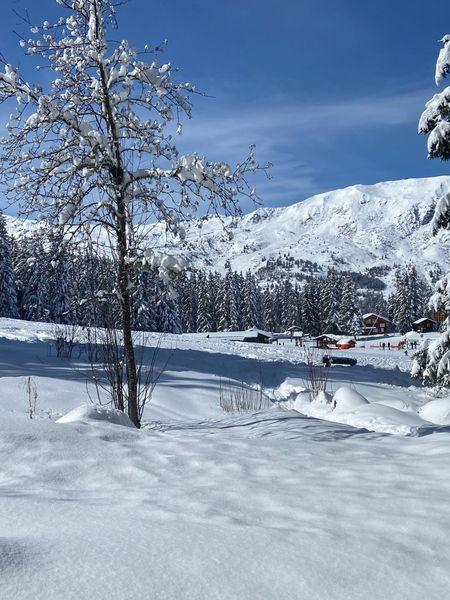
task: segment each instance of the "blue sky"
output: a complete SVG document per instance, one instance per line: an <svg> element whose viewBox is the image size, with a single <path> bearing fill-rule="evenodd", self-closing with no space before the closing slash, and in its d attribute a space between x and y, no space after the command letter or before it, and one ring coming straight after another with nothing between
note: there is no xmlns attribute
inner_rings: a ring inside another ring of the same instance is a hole
<svg viewBox="0 0 450 600"><path fill-rule="evenodd" d="M200 151L213 159L236 160L244 155L249 144L256 143L258 159L274 163L271 182L261 178L257 187L264 204L274 206L290 204L315 193L358 183L374 183L382 180L450 174L450 164L426 160L426 137L417 135L417 122L425 102L436 90L433 79L435 62L440 45L437 41L446 33L450 33L450 3L446 0L425 0L379 0L375 2L356 0L213 0L132 0L119 11L121 27L120 37L127 38L133 45L154 44L166 38L169 42L165 57L180 68L182 79L193 82L211 97L197 99L193 120L185 124L182 149ZM0 47L8 61L21 65L27 64L11 30L22 30L13 11L28 7L32 23L59 14L54 0L3 0L0 30Z"/></svg>

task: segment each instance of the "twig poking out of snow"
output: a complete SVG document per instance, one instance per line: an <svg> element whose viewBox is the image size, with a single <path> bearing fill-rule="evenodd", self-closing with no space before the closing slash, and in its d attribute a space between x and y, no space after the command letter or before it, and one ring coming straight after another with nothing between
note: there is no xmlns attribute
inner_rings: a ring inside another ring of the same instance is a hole
<svg viewBox="0 0 450 600"><path fill-rule="evenodd" d="M31 376L28 376L25 383L25 387L27 396L28 410L28 415L30 419L34 418L36 414L38 395L36 384Z"/></svg>

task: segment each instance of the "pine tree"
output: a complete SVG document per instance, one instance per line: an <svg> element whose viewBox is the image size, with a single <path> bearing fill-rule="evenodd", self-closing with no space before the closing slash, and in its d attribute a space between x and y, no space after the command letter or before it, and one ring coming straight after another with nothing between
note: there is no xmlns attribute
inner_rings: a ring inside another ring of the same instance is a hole
<svg viewBox="0 0 450 600"><path fill-rule="evenodd" d="M135 329L143 331L158 331L157 291L157 285L156 276L148 269L139 266L135 274L134 283L133 305L134 307L134 325Z"/></svg>
<svg viewBox="0 0 450 600"><path fill-rule="evenodd" d="M0 317L18 318L18 309L17 292L12 260L13 248L13 243L6 230L6 224L4 216L0 212Z"/></svg>
<svg viewBox="0 0 450 600"><path fill-rule="evenodd" d="M32 235L23 237L19 239L18 244L20 250L15 258L15 266L16 278L19 300L19 307L21 318L33 321L49 321L48 300L48 292L46 276L46 257L40 234L41 233L37 232Z"/></svg>
<svg viewBox="0 0 450 600"><path fill-rule="evenodd" d="M211 313L211 305L209 279L206 275L202 273L197 277L197 304L198 308L197 327L197 331L204 332L208 332L213 331L214 327L213 319Z"/></svg>
<svg viewBox="0 0 450 600"><path fill-rule="evenodd" d="M263 311L264 329L272 332L277 330L277 316L275 296L274 288L268 285L264 290L263 295Z"/></svg>
<svg viewBox="0 0 450 600"><path fill-rule="evenodd" d="M412 370L413 376L422 378L424 382L448 386L450 382L450 273L436 282L435 291L430 301L430 306L436 311L443 311L446 315L445 330L439 339L422 348ZM450 159L450 129L449 125L450 103L450 95L447 87L442 92L435 94L432 99L428 102L419 122L419 132L428 134L428 153L430 158ZM450 229L450 194L446 193L437 204L432 224L433 235L442 229ZM443 47L440 51L436 66L435 82L439 85L450 71L450 34L442 38Z"/></svg>
<svg viewBox="0 0 450 600"><path fill-rule="evenodd" d="M404 333L411 329L411 324L413 320L408 303L408 280L406 272L404 269L397 269L395 275L394 291L389 300L389 316L394 325L397 332Z"/></svg>
<svg viewBox="0 0 450 600"><path fill-rule="evenodd" d="M156 280L156 330L161 332L178 334L182 332L181 326L175 302L175 298L173 292L167 288L161 280Z"/></svg>
<svg viewBox="0 0 450 600"><path fill-rule="evenodd" d="M390 318L394 323L397 331L404 333L410 330L414 321L427 313L427 303L429 296L428 288L422 279L420 278L414 265L410 264L405 269L397 269L395 277L395 289L393 294L389 300Z"/></svg>
<svg viewBox="0 0 450 600"><path fill-rule="evenodd" d="M70 291L73 286L72 279L74 275L73 270L72 256L62 234L58 233L49 235L48 249L46 253L46 279L48 292L47 297L47 302L48 318L51 322L60 323L69 323L73 321L73 316L71 309Z"/></svg>
<svg viewBox="0 0 450 600"><path fill-rule="evenodd" d="M249 270L245 276L243 301L244 305L243 328L246 329L255 328L253 327L260 328L262 325L262 305L261 294L254 277Z"/></svg>
<svg viewBox="0 0 450 600"><path fill-rule="evenodd" d="M325 278L323 279L321 287L320 301L322 312L321 324L323 333L338 333L339 329L339 311L341 291L340 285L341 283L340 278L334 269L330 269Z"/></svg>
<svg viewBox="0 0 450 600"><path fill-rule="evenodd" d="M244 309L244 301L243 297L244 281L242 274L233 273L231 274L230 297L230 329L233 331L239 331L243 329Z"/></svg>
<svg viewBox="0 0 450 600"><path fill-rule="evenodd" d="M222 282L218 305L218 329L221 331L228 331L231 326L231 314L232 292L232 275L231 266L227 270L225 277Z"/></svg>
<svg viewBox="0 0 450 600"><path fill-rule="evenodd" d="M321 332L321 320L319 299L320 293L319 286L315 280L310 280L305 286L303 291L302 314L302 326L305 333L308 333L312 336L318 336Z"/></svg>
<svg viewBox="0 0 450 600"><path fill-rule="evenodd" d="M340 333L354 333L355 328L357 321L361 326L361 318L356 287L351 276L347 275L342 278L342 295L339 307L338 320L338 324Z"/></svg>
<svg viewBox="0 0 450 600"><path fill-rule="evenodd" d="M281 296L281 318L280 329L285 330L294 325L299 325L297 295L289 278L287 278L282 285Z"/></svg>

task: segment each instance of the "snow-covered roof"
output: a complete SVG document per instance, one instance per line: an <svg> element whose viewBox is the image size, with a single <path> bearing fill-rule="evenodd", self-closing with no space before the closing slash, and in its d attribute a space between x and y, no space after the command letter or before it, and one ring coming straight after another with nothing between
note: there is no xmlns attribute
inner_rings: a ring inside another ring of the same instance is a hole
<svg viewBox="0 0 450 600"><path fill-rule="evenodd" d="M428 317L423 317L425 318L421 318L413 322L413 325L417 325L423 323L427 321L435 322L434 320Z"/></svg>
<svg viewBox="0 0 450 600"><path fill-rule="evenodd" d="M322 334L312 339L316 339L328 338L337 341L342 338L334 334L330 334L326 333L327 334Z"/></svg>
<svg viewBox="0 0 450 600"><path fill-rule="evenodd" d="M270 338L274 337L273 333L265 331L266 330L259 329L253 328L255 329L250 329L243 332L246 337L254 336L259 335Z"/></svg>
<svg viewBox="0 0 450 600"><path fill-rule="evenodd" d="M224 339L228 339L232 341L240 341L251 338L256 338L258 335L269 338L274 338L274 334L260 329L251 329L243 331L230 331L210 332L206 334L211 338Z"/></svg>
<svg viewBox="0 0 450 600"><path fill-rule="evenodd" d="M371 317L375 317L378 319L385 320L383 321L388 321L388 319L387 318L375 313L367 313L363 315L362 318L364 320Z"/></svg>
<svg viewBox="0 0 450 600"><path fill-rule="evenodd" d="M338 345L343 345L353 343L355 343L355 340L352 338L340 338L337 342Z"/></svg>

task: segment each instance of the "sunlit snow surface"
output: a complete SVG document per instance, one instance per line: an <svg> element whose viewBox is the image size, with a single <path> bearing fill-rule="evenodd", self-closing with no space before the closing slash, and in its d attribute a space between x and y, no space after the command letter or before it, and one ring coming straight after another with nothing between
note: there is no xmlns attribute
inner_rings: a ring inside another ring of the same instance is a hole
<svg viewBox="0 0 450 600"><path fill-rule="evenodd" d="M118 599L287 599L330 600L443 599L450 588L450 514L448 510L450 443L444 398L420 410L433 397L407 377L411 358L398 351L383 352L374 348L356 349L357 368L331 367L331 392L347 386L368 400L368 404L340 391L344 406L331 414L328 406L310 406L302 389L305 374L300 349L289 345L258 346L205 337L201 334L165 337L158 360L170 358L140 432L124 425L110 411L88 406L89 370L82 357L68 361L55 358L51 343L52 326L2 319L0 327L0 596L8 600ZM280 403L255 414L225 415L219 407L219 389L225 378L256 385L262 379L265 392ZM38 419L28 420L24 383L31 374L38 390ZM297 411L308 406L323 418L305 416ZM73 410L64 424L55 420ZM148 337L156 344L157 334Z"/></svg>

